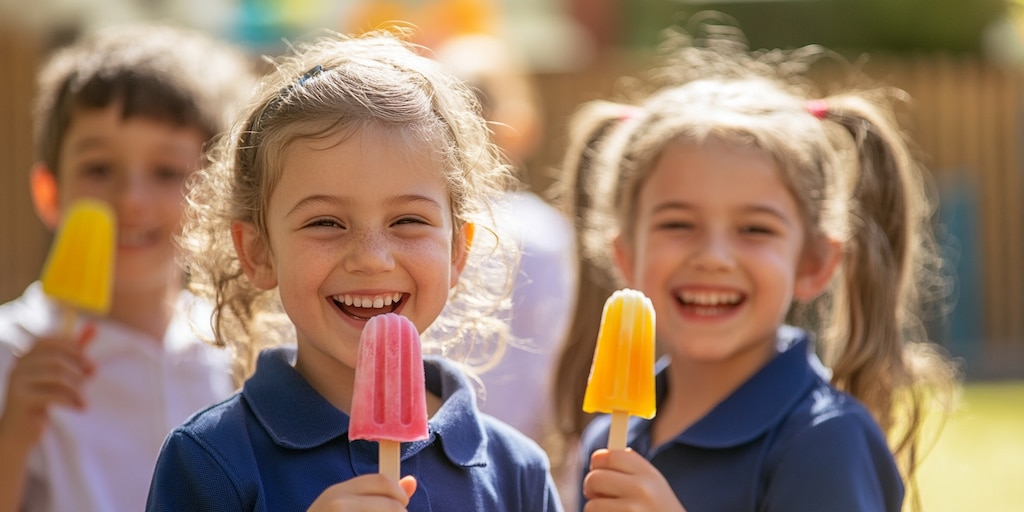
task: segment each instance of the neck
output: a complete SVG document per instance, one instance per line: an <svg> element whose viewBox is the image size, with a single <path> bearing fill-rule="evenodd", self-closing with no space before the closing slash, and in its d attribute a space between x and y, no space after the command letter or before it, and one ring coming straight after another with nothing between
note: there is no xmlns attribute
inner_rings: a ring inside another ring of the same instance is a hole
<svg viewBox="0 0 1024 512"><path fill-rule="evenodd" d="M175 313L178 298L182 289L180 276L163 283L147 286L125 286L115 287L111 300L111 308L107 317L126 326L150 335L158 343L162 343L168 327Z"/></svg>
<svg viewBox="0 0 1024 512"><path fill-rule="evenodd" d="M656 447L676 437L705 416L716 406L726 399L776 355L776 349L772 346L767 350L753 351L724 361L706 362L674 357L666 370L668 383L666 395L659 406L652 428L652 446Z"/></svg>

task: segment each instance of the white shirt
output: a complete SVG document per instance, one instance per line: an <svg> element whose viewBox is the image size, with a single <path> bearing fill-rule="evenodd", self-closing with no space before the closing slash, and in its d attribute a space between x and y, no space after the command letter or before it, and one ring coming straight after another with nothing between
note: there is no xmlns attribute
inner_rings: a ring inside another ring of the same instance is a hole
<svg viewBox="0 0 1024 512"><path fill-rule="evenodd" d="M194 333L192 324L208 327L210 308L202 305L188 292L181 292L174 317L162 341L106 319L95 319L96 333L86 352L96 364L96 372L84 386L85 411L58 406L50 408L50 422L29 460L28 486L22 511L135 511L144 509L154 465L166 434L196 411L228 397L233 390L229 371L230 359L228 353L203 343ZM31 285L21 297L0 307L0 408L5 400L9 375L18 354L25 352L38 336L55 332L59 323L58 307L44 295L38 282Z"/></svg>

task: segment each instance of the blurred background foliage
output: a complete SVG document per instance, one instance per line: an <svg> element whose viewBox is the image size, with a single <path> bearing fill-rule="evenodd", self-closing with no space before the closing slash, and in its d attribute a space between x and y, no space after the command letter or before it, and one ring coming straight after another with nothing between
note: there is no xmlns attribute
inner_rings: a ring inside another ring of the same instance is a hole
<svg viewBox="0 0 1024 512"><path fill-rule="evenodd" d="M1011 5L1004 0L756 0L633 0L623 4L627 30L626 45L634 47L650 47L658 42L661 29L673 24L684 26L689 16L700 11L715 10L729 14L737 20L754 48L793 47L812 43L824 45L839 51L879 51L896 53L919 52L982 53L987 34L1006 19Z"/></svg>

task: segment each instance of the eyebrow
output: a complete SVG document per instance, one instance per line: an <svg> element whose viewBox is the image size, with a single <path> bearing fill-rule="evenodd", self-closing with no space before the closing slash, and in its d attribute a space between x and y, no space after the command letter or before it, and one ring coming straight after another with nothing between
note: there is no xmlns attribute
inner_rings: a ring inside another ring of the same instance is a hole
<svg viewBox="0 0 1024 512"><path fill-rule="evenodd" d="M792 224L791 219L776 207L769 205L756 203L744 206L742 209L743 213L756 214L765 214L774 217L788 225ZM658 204L652 211L652 215L667 211L678 210L693 210L697 208L690 203L679 201L669 201Z"/></svg>
<svg viewBox="0 0 1024 512"><path fill-rule="evenodd" d="M285 216L289 216L306 208L318 205L345 205L354 202L346 197L324 194L315 194L306 197L299 201ZM438 210L443 210L442 205L437 201L427 196L416 194L404 194L387 198L386 205L397 205L415 203L421 203Z"/></svg>
<svg viewBox="0 0 1024 512"><path fill-rule="evenodd" d="M103 137L88 136L77 140L70 146L71 153L79 153L87 151L91 149L104 147L108 145Z"/></svg>

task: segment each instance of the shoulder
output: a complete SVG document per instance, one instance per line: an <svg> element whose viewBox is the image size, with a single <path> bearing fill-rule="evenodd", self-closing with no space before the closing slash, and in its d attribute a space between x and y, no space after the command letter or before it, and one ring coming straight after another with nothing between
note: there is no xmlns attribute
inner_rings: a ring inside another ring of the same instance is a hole
<svg viewBox="0 0 1024 512"><path fill-rule="evenodd" d="M872 442L880 440L884 443L884 437L879 427L865 407L851 395L840 391L824 382L818 382L796 405L780 426L779 441L796 443L817 441L828 442L834 437L845 438L856 435Z"/></svg>
<svg viewBox="0 0 1024 512"><path fill-rule="evenodd" d="M180 426L171 431L165 440L156 464L147 510L201 510L240 509L245 496L253 495L248 489L251 484L246 476L253 465L248 433L246 406L238 393L226 400L198 412Z"/></svg>
<svg viewBox="0 0 1024 512"><path fill-rule="evenodd" d="M874 510L899 511L903 496L903 482L884 435L866 408L851 396L823 383L814 388L798 405L782 424L770 448L766 462L765 500L771 510L816 509L842 511Z"/></svg>
<svg viewBox="0 0 1024 512"><path fill-rule="evenodd" d="M182 424L172 431L171 436L182 438L193 439L197 444L218 447L228 446L234 442L245 441L238 436L246 430L250 415L247 405L243 399L241 393L236 393L222 401L211 405L195 413Z"/></svg>
<svg viewBox="0 0 1024 512"><path fill-rule="evenodd" d="M227 399L197 412L182 424L169 433L162 448L160 458L173 465L173 461L187 465L189 460L205 460L213 466L229 467L240 454L251 452L248 433L250 420L246 405L238 393Z"/></svg>
<svg viewBox="0 0 1024 512"><path fill-rule="evenodd" d="M484 413L480 413L479 418L485 432L487 451L487 472L500 497L499 502L508 510L553 511L561 510L560 501L550 470L550 464L547 455L535 441L509 425Z"/></svg>
<svg viewBox="0 0 1024 512"><path fill-rule="evenodd" d="M518 466L548 470L548 460L546 454L536 442L518 430L504 422L494 417L484 413L479 413L480 421L484 429L488 445L488 452L494 457L499 457Z"/></svg>

